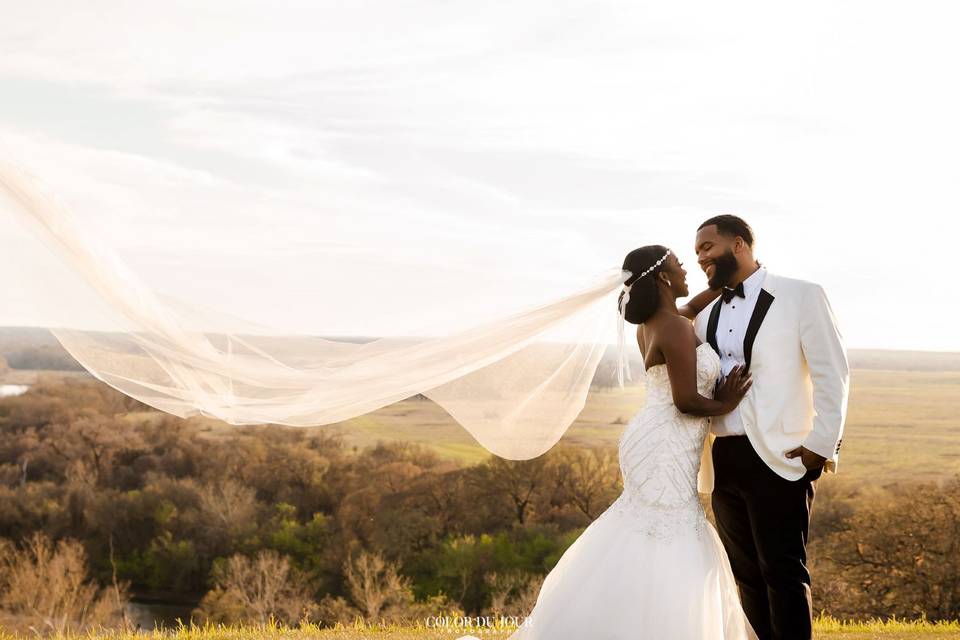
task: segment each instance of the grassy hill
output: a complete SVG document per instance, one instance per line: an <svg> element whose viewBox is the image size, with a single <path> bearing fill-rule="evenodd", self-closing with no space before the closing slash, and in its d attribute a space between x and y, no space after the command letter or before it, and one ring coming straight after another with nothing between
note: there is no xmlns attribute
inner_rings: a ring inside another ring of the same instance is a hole
<svg viewBox="0 0 960 640"><path fill-rule="evenodd" d="M850 403L839 470L846 477L894 482L907 479L936 480L960 474L960 372L854 370L851 377ZM410 440L419 442L445 456L471 462L489 455L439 407L428 401L407 400L339 425L324 427L340 432L349 443L362 447L378 440ZM581 446L615 446L625 424L643 405L643 391L636 386L623 389L595 390L590 394L584 411L560 441Z"/></svg>

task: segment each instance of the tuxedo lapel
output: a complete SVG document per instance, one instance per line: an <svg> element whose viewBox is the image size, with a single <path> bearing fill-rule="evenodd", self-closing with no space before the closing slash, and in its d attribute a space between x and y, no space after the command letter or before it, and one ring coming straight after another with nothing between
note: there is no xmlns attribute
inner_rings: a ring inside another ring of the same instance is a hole
<svg viewBox="0 0 960 640"><path fill-rule="evenodd" d="M716 336L722 302L722 298L718 298L711 311L708 322L707 329L707 340L719 357L720 352L717 341Z"/></svg>
<svg viewBox="0 0 960 640"><path fill-rule="evenodd" d="M744 341L743 350L745 362L745 370L749 370L751 362L752 350L757 333L769 309L775 298L772 294L765 289L761 288L753 313L751 317L745 334ZM714 335L715 340L716 323L713 323ZM710 320L713 321L712 315Z"/></svg>

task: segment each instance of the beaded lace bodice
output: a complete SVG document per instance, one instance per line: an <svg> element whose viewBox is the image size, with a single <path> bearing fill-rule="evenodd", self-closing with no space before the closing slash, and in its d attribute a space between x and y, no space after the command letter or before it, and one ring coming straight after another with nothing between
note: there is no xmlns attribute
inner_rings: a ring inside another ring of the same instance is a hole
<svg viewBox="0 0 960 640"><path fill-rule="evenodd" d="M697 478L704 441L709 427L709 419L680 413L674 404L666 365L655 365L646 372L646 405L626 425L618 444L620 469L623 477L624 490L608 511L626 513L637 529L655 537L668 538L683 529L692 529L699 535L705 520L697 491ZM720 359L709 344L703 343L697 349L697 386L701 395L712 397L715 384L720 372Z"/></svg>

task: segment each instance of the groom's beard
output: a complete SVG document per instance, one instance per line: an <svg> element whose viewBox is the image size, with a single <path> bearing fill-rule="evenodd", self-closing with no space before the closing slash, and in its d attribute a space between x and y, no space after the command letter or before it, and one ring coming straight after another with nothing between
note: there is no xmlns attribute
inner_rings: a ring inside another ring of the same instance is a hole
<svg viewBox="0 0 960 640"><path fill-rule="evenodd" d="M712 289L716 290L724 286L731 286L731 280L739 267L735 256L732 251L728 249L723 255L714 260L714 274L708 281L708 286Z"/></svg>

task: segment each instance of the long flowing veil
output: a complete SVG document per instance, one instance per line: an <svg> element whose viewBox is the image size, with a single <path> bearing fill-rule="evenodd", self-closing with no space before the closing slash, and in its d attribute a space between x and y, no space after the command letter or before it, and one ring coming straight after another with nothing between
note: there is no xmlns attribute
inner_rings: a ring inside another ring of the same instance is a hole
<svg viewBox="0 0 960 640"><path fill-rule="evenodd" d="M527 459L550 449L580 412L606 346L602 341L613 318L611 295L631 273L614 268L567 295L460 331L426 337L406 338L383 337L363 342L270 334L268 328L151 291L102 243L86 235L59 202L16 166L0 164L0 184L10 204L96 291L124 326L124 331L97 331L57 327L52 331L69 353L98 379L147 404L177 416L206 415L234 425L272 423L294 426L313 426L343 421L420 393L442 406L487 449L504 458ZM229 333L197 330L190 326L230 327ZM558 341L548 338L560 328L567 337Z"/></svg>

